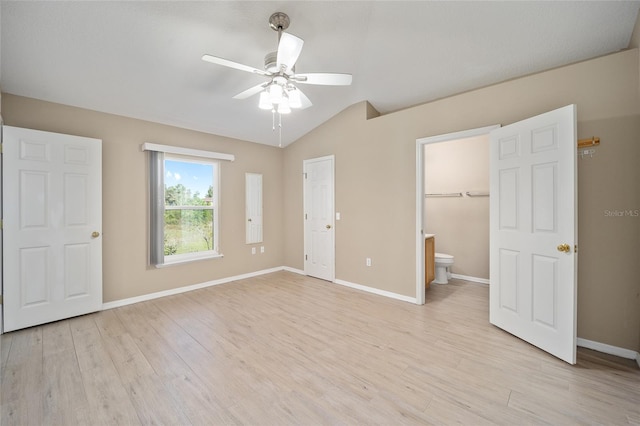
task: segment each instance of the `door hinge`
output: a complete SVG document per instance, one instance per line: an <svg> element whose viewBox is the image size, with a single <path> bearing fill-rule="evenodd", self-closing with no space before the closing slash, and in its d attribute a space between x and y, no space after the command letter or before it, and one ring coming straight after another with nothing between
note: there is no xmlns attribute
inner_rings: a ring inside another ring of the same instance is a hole
<svg viewBox="0 0 640 426"><path fill-rule="evenodd" d="M307 173L305 173L307 172L303 173L304 178L307 179Z"/></svg>
<svg viewBox="0 0 640 426"><path fill-rule="evenodd" d="M305 261L308 260L308 257L305 253Z"/></svg>
<svg viewBox="0 0 640 426"><path fill-rule="evenodd" d="M0 219L0 230L4 229L3 228L3 221L4 220Z"/></svg>
<svg viewBox="0 0 640 426"><path fill-rule="evenodd" d="M304 220L307 220L308 216L305 212L304 218L306 219Z"/></svg>
<svg viewBox="0 0 640 426"><path fill-rule="evenodd" d="M574 253L577 253L578 252L578 248L577 244L575 245L574 246Z"/></svg>
<svg viewBox="0 0 640 426"><path fill-rule="evenodd" d="M4 296L0 295L0 305L3 305L3 297Z"/></svg>

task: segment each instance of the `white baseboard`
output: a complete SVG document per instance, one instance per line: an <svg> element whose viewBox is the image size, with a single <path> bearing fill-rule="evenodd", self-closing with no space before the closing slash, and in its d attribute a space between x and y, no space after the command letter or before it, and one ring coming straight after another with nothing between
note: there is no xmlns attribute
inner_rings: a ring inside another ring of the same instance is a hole
<svg viewBox="0 0 640 426"><path fill-rule="evenodd" d="M103 303L102 310L105 310L128 305L141 302L155 299L166 296L178 294L203 288L217 285L239 280L258 276L283 270L283 267L275 267L277 268L272 268L248 273L192 285L168 290L148 294L125 299L116 300L111 302Z"/></svg>
<svg viewBox="0 0 640 426"><path fill-rule="evenodd" d="M414 303L418 303L415 297L406 296L391 292L370 287L345 281L340 279L335 279L334 283L356 289L374 294L391 298L407 302Z"/></svg>
<svg viewBox="0 0 640 426"><path fill-rule="evenodd" d="M489 279L480 278L476 277L469 276L457 274L452 273L451 276L452 278L479 283L485 284L489 284Z"/></svg>
<svg viewBox="0 0 640 426"><path fill-rule="evenodd" d="M341 285L363 291L382 296L404 301L416 304L416 298L402 295L395 293L366 286L349 282L344 280L339 279L335 279L333 283ZM284 265L283 270L295 273L302 275L306 275L305 271L285 266Z"/></svg>
<svg viewBox="0 0 640 426"><path fill-rule="evenodd" d="M299 269L293 268L286 266L285 266L281 268L286 271L302 275L306 275L304 271Z"/></svg>
<svg viewBox="0 0 640 426"><path fill-rule="evenodd" d="M636 360L640 368L640 353L635 351L610 345L602 343L581 338L577 338L577 346L616 356L627 359Z"/></svg>
<svg viewBox="0 0 640 426"><path fill-rule="evenodd" d="M239 280L267 274L283 270L301 275L305 275L304 271L286 266L282 266L239 275L178 288L162 291L115 301L103 303L102 310L110 309L159 298L182 293ZM395 293L345 281L337 278L334 283L375 294L412 303L416 303L416 299L413 297L406 296Z"/></svg>

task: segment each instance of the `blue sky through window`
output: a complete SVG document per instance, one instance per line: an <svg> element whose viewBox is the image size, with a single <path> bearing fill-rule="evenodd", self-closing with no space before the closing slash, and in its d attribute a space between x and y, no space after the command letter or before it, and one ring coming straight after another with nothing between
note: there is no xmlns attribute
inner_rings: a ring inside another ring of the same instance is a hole
<svg viewBox="0 0 640 426"><path fill-rule="evenodd" d="M165 160L165 182L166 188L180 184L191 190L192 194L199 191L200 197L205 197L209 187L213 185L213 166L209 164L204 164L181 161Z"/></svg>

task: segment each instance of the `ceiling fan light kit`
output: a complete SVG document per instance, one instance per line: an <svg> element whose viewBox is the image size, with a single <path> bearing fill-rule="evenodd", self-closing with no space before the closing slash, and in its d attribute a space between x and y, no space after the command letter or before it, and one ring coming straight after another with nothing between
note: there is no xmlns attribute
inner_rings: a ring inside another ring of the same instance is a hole
<svg viewBox="0 0 640 426"><path fill-rule="evenodd" d="M302 109L310 107L312 103L309 99L294 83L343 86L351 84L352 78L351 74L323 73L313 73L295 74L295 64L302 50L305 41L291 34L283 32L290 26L290 20L288 15L282 12L276 12L269 17L269 27L278 32L278 51L268 53L264 59L264 70L259 69L222 58L206 54L201 58L208 62L264 76L271 80L266 83L262 83L246 90L234 96L235 99L244 99L260 93L258 105L260 109L271 110L273 115L273 130L275 130L275 114L281 115L290 113L292 109ZM281 124L281 116L277 121ZM279 123L280 133L282 127Z"/></svg>

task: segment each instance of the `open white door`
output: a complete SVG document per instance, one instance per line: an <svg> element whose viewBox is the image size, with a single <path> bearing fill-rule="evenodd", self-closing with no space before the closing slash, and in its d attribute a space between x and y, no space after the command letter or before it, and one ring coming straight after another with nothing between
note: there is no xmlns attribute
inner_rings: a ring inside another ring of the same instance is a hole
<svg viewBox="0 0 640 426"><path fill-rule="evenodd" d="M14 330L100 310L102 306L102 262L101 229L102 213L101 172L101 140L3 126L3 166L4 284L4 331Z"/></svg>
<svg viewBox="0 0 640 426"><path fill-rule="evenodd" d="M304 175L304 246L305 250L304 271L307 275L334 282L335 276L334 211L334 156L328 156L304 161L303 165Z"/></svg>
<svg viewBox="0 0 640 426"><path fill-rule="evenodd" d="M499 327L571 364L576 362L577 259L575 249L577 242L576 139L576 110L574 104L495 130L491 132L490 159L491 163L490 238L490 322Z"/></svg>

